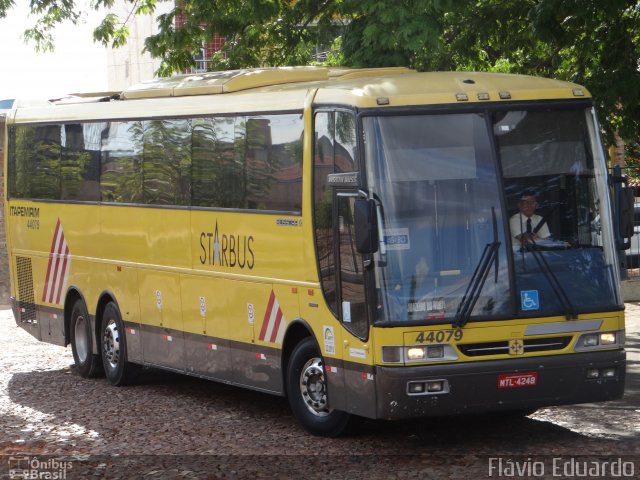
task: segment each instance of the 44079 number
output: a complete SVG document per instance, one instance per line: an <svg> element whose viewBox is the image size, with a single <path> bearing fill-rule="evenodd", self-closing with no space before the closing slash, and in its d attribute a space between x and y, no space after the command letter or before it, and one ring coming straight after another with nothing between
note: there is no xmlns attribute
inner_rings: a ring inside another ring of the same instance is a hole
<svg viewBox="0 0 640 480"><path fill-rule="evenodd" d="M457 341L462 340L463 336L463 331L460 329L452 329L448 330L423 331L418 333L415 340L416 343L442 343L449 342L452 340Z"/></svg>

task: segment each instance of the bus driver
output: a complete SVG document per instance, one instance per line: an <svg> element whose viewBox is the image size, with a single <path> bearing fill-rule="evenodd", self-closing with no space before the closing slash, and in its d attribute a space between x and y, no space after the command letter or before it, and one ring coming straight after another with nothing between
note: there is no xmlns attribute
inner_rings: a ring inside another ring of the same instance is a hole
<svg viewBox="0 0 640 480"><path fill-rule="evenodd" d="M524 191L518 203L519 212L514 215L510 218L510 227L512 238L517 241L522 245L534 244L538 240L545 240L550 238L550 233L546 222L540 215L534 214L538 206L536 197L534 193L530 191ZM514 246L518 244L514 240Z"/></svg>

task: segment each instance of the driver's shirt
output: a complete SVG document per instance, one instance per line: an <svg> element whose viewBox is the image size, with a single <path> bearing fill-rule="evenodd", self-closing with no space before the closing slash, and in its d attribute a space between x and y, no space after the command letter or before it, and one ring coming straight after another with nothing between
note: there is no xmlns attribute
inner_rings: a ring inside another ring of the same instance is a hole
<svg viewBox="0 0 640 480"><path fill-rule="evenodd" d="M526 224L528 217L519 212L510 218L510 228L512 237L514 241L517 241L516 236L526 233ZM550 233L546 221L540 228L537 233L537 236L542 239L550 238ZM534 231L536 227L542 220L542 217L536 214L530 216L532 228Z"/></svg>

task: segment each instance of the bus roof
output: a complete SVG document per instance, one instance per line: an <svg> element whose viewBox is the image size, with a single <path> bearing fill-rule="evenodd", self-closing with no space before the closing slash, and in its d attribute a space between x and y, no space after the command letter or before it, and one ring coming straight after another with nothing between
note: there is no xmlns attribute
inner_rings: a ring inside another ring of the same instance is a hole
<svg viewBox="0 0 640 480"><path fill-rule="evenodd" d="M301 110L310 91L315 91L314 104L348 105L360 108L382 108L398 106L425 105L588 98L590 94L585 88L573 83L538 77L520 75L476 72L431 72L419 73L407 68L399 67L356 69L303 66L248 69L222 72L210 72L157 79L134 86L117 95L107 94L85 94L52 102L46 108L16 108L15 122L44 122L54 120L136 118L143 112L149 117L227 113L290 110Z"/></svg>

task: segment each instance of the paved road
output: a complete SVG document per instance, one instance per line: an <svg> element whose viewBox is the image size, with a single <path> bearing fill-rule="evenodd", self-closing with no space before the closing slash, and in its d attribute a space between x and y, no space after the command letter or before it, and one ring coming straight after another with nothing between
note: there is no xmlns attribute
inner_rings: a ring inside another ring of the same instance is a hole
<svg viewBox="0 0 640 480"><path fill-rule="evenodd" d="M110 387L104 379L83 380L73 371L71 350L40 343L16 327L9 310L0 310L0 478L9 478L9 468L30 460L39 472L63 472L67 478L103 477L116 478L299 478L444 478L509 478L513 467L534 478L574 478L592 463L602 469L602 462L619 462L605 467L634 468L634 477L640 477L640 303L627 305L628 376L625 398L615 402L543 409L527 418L516 420L494 415L398 422L367 421L352 436L336 439L315 438L302 431L292 417L284 399L232 387L161 372L152 372L140 384L125 388ZM589 478L609 478L598 474Z"/></svg>

